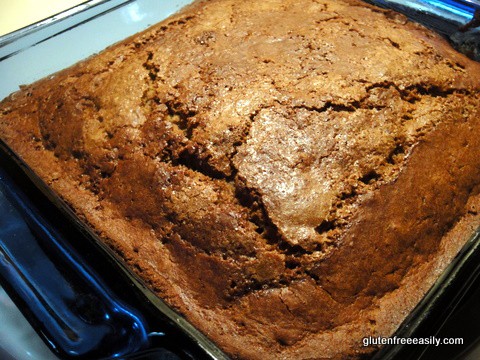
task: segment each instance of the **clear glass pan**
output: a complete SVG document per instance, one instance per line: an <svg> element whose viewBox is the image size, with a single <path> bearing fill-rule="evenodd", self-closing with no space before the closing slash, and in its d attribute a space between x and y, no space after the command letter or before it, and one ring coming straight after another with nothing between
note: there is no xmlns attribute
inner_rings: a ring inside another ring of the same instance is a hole
<svg viewBox="0 0 480 360"><path fill-rule="evenodd" d="M157 350L157 357L175 354L184 358L226 358L222 352L142 285L116 257L70 212L68 207L56 198L7 147L1 145L0 160L0 261L0 282L8 291L42 337L58 356L65 358L121 357L137 357ZM145 0L91 0L70 10L0 38L0 100L21 86L30 83L75 63L163 19L192 0L163 1ZM478 234L472 234L472 238L447 271L398 331L397 336L414 337L426 329L439 331L478 280L480 259L480 242ZM69 319L61 302L45 304L45 299L62 292L43 280L35 279L36 271L31 272L23 266L34 257L39 258L41 254L53 264L51 271L44 271L45 277L59 276L57 283L64 281L73 289L81 290L64 296L84 305L82 311L92 315L88 300L102 301L106 308L98 316L118 319L118 326L114 331L128 331L128 336L116 344L109 343L110 353L101 353L107 345L96 339L91 329L80 330L75 341L68 339L68 331L47 331L41 320L46 317ZM397 1L379 0L371 2L401 11L452 39L458 35L458 26L468 22L480 5L477 1L438 1L428 0ZM390 345L377 354L377 359L405 359L429 355L429 348L415 349ZM78 236L86 237L85 247L73 247L69 239ZM61 279L61 272L54 269L60 265L78 275L67 276ZM33 254L17 249L19 235L26 243L21 247L30 246ZM122 274L121 286L117 276L108 276L112 269ZM59 218L72 225L58 227ZM469 36L478 39L478 32L474 31ZM480 337L479 329L472 340ZM15 230L4 224L15 224ZM125 287L133 289L125 292Z"/></svg>

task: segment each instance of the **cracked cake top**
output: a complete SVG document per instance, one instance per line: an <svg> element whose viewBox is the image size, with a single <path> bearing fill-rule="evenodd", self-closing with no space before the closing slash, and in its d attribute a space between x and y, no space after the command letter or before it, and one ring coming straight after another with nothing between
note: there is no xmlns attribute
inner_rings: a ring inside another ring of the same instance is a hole
<svg viewBox="0 0 480 360"><path fill-rule="evenodd" d="M479 175L479 151L480 66L453 51L442 39L398 15L357 1L299 0L241 1L199 1L160 24L54 76L27 87L2 102L0 122L2 137L134 270L150 287L232 356L272 358L353 357L373 350L360 347L362 336L392 334L479 222L475 209Z"/></svg>

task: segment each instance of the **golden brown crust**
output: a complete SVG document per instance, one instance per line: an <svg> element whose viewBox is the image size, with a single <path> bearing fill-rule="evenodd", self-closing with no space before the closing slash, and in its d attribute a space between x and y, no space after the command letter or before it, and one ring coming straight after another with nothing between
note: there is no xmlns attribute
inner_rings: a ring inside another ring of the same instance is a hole
<svg viewBox="0 0 480 360"><path fill-rule="evenodd" d="M56 75L22 89L1 103L0 129L2 139L30 165L127 263L150 287L228 353L243 358L352 358L375 349L361 347L361 337L391 335L479 225L480 129L480 65L454 52L442 39L396 14L353 0L273 0L261 2L214 0L197 2L162 23Z"/></svg>

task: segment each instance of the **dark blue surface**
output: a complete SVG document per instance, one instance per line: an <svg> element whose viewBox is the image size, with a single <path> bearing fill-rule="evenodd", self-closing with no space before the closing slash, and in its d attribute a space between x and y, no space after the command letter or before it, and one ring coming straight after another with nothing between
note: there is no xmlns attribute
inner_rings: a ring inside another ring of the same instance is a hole
<svg viewBox="0 0 480 360"><path fill-rule="evenodd" d="M408 0L400 2L389 0L370 0L372 2L382 6L388 7L403 6L407 13L414 11L424 11L443 18L448 18L450 14L452 18L458 16L465 19L471 18L475 10L480 8L480 4L474 1L456 0Z"/></svg>
<svg viewBox="0 0 480 360"><path fill-rule="evenodd" d="M477 5L469 1L464 1L460 0L456 1L452 0L424 0L424 2L434 7L441 8L458 15L463 16L467 16L471 17L476 9L480 7Z"/></svg>
<svg viewBox="0 0 480 360"><path fill-rule="evenodd" d="M68 242L41 215L10 179L4 170L0 168L0 255L0 275L9 285L10 291L14 291L17 299L28 306L28 310L35 318L38 326L47 339L55 339L55 343L50 344L62 355L77 357L81 356L116 357L134 353L146 347L148 343L146 326L140 314L119 301L109 292L107 284L103 284L75 251L68 246Z"/></svg>
<svg viewBox="0 0 480 360"><path fill-rule="evenodd" d="M112 276L110 281L104 281L104 275L111 270L106 264L100 277L97 270L95 257L88 251L78 251L72 244L84 241L81 235L72 230L65 239L65 233L56 230L58 223L64 221L44 209L38 209L38 204L31 203L31 196L24 193L25 188L16 184L17 178L9 179L5 171L0 168L0 280L43 338L61 357L90 359L132 356L136 358L179 359L174 353L183 354L181 358L204 358L204 354L186 349L190 342L172 328L158 322L156 309L140 309L145 303L144 299L139 300L141 306L131 306L135 301L125 301L126 297L119 297L118 293L130 286L128 282ZM444 17L446 12L468 20L478 6L469 1L423 0L423 4L429 5L433 12L425 13L400 6L397 10L404 11L412 18L449 36L458 29L458 21L447 21ZM378 0L372 2L389 6L390 1ZM158 350L162 345L175 350ZM471 333L478 337L478 328ZM0 167L3 160L0 155ZM479 35L473 35L476 40Z"/></svg>
<svg viewBox="0 0 480 360"><path fill-rule="evenodd" d="M62 359L78 360L109 359L118 358L127 359L225 359L224 355L188 324L170 309L157 297L134 277L109 249L75 217L69 208L58 199L35 174L0 141L0 283L46 344Z"/></svg>

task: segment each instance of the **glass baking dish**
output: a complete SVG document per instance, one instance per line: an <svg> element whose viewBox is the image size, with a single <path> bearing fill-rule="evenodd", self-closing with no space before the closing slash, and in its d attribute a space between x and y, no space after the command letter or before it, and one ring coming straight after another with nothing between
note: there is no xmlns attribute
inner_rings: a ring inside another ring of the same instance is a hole
<svg viewBox="0 0 480 360"><path fill-rule="evenodd" d="M1 144L0 149L0 283L8 292L42 338L58 357L70 359L115 358L156 358L225 359L225 355L213 344L148 290L71 212L7 147ZM164 1L142 0L93 0L43 21L0 38L0 99L18 89L19 85L30 83L100 51L111 44L146 28L187 4L190 0ZM445 325L450 318L463 323L459 309L475 295L478 301L480 250L479 234L472 234L472 238L441 278L407 319L395 335L399 337L423 337L436 335L450 326ZM401 11L448 37L457 45L464 42L458 40L458 26L468 22L478 5L476 1L383 1L370 1ZM466 345L452 354L440 354L433 348L394 345L385 347L376 355L376 359L417 359L421 358L452 359L465 353ZM470 344L480 339L480 329L476 328L470 331Z"/></svg>

